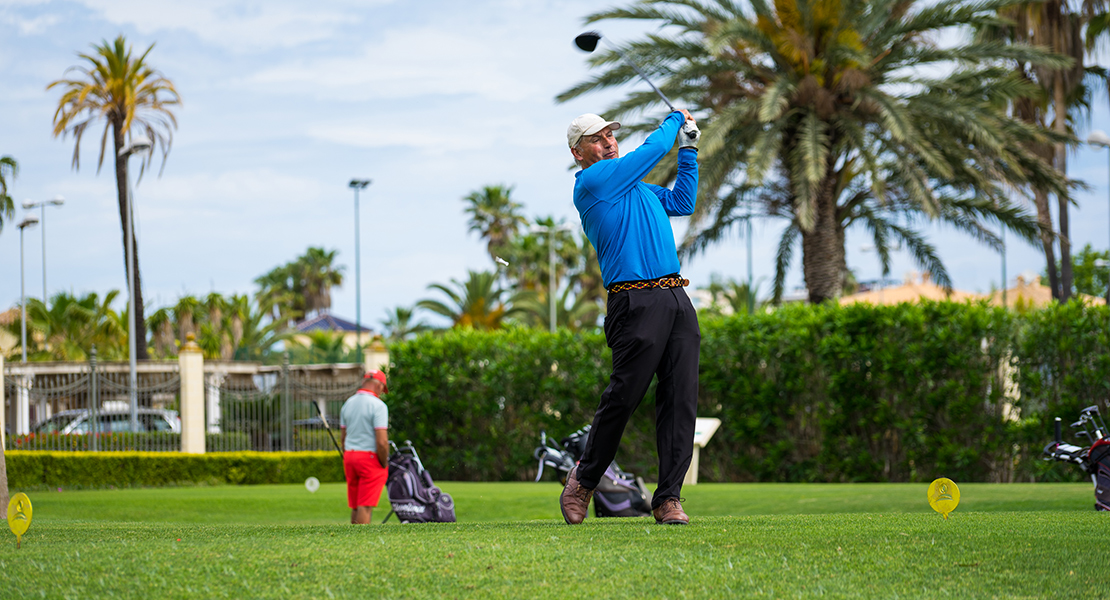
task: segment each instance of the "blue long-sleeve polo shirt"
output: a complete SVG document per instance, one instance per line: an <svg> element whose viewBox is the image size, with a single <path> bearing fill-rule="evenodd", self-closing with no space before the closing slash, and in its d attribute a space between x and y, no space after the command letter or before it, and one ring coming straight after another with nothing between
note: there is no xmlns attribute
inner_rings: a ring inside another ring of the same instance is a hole
<svg viewBox="0 0 1110 600"><path fill-rule="evenodd" d="M575 174L574 201L587 236L596 249L605 287L618 282L653 279L679 272L680 268L672 229L668 217L690 215L694 211L698 179L697 151L689 147L678 151L677 172L673 190L641 181L670 150L685 119L683 114L677 111L670 114L640 147L622 157L599 161Z"/></svg>

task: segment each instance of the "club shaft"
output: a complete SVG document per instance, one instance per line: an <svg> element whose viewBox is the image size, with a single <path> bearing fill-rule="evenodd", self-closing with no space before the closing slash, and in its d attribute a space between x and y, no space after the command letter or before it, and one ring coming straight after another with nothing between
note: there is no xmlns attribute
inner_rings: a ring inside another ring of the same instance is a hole
<svg viewBox="0 0 1110 600"><path fill-rule="evenodd" d="M344 456L343 452L330 427L325 416L316 402L310 403L315 407L317 412L321 419L323 424L335 446L342 460Z"/></svg>
<svg viewBox="0 0 1110 600"><path fill-rule="evenodd" d="M670 109L672 112L676 110L674 106L664 93L653 83L639 67L636 63L631 60L622 52L612 45L606 42L610 49L614 51L628 65L653 89Z"/></svg>

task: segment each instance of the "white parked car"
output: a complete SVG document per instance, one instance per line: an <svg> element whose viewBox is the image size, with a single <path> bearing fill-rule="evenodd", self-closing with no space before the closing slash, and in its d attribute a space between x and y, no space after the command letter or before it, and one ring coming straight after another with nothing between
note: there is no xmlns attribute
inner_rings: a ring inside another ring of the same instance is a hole
<svg viewBox="0 0 1110 600"><path fill-rule="evenodd" d="M32 431L37 434L88 434L91 428L90 411L86 409L75 409L60 412L35 426ZM138 432L158 432L181 433L180 419L177 412L172 410L144 408L138 408ZM130 432L130 411L125 409L104 409L97 412L98 432L108 433L113 432Z"/></svg>

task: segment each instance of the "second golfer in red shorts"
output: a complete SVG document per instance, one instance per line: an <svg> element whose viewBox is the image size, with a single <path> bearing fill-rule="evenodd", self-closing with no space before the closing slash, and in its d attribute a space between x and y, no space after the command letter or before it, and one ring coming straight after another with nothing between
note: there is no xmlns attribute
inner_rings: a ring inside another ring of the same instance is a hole
<svg viewBox="0 0 1110 600"><path fill-rule="evenodd" d="M388 474L388 408L380 396L387 392L385 373L376 370L367 373L359 390L343 404L340 416L344 452L344 466L348 490L348 504L352 511L351 524L370 524L372 509L377 505Z"/></svg>

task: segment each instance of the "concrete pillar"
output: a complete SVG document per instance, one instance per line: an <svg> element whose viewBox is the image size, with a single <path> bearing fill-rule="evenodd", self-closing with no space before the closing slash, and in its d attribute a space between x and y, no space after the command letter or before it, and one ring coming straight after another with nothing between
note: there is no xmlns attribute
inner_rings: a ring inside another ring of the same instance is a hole
<svg viewBox="0 0 1110 600"><path fill-rule="evenodd" d="M14 403L13 420L13 433L17 435L22 435L30 433L31 422L30 421L30 388L33 383L33 377L24 375L19 378L19 383L17 386L17 396Z"/></svg>
<svg viewBox="0 0 1110 600"><path fill-rule="evenodd" d="M208 433L215 434L221 433L220 421L221 417L221 399L220 388L227 375L226 373L212 373L206 378L207 392L207 408L206 413L207 429Z"/></svg>
<svg viewBox="0 0 1110 600"><path fill-rule="evenodd" d="M381 370L388 373L389 361L389 353L380 336L376 336L369 346L364 359L364 367L366 371L377 370Z"/></svg>
<svg viewBox="0 0 1110 600"><path fill-rule="evenodd" d="M186 342L181 346L178 357L179 361L181 388L180 392L181 402L181 452L186 453L205 454L205 399L203 353L195 341L195 336L191 333L186 335Z"/></svg>

